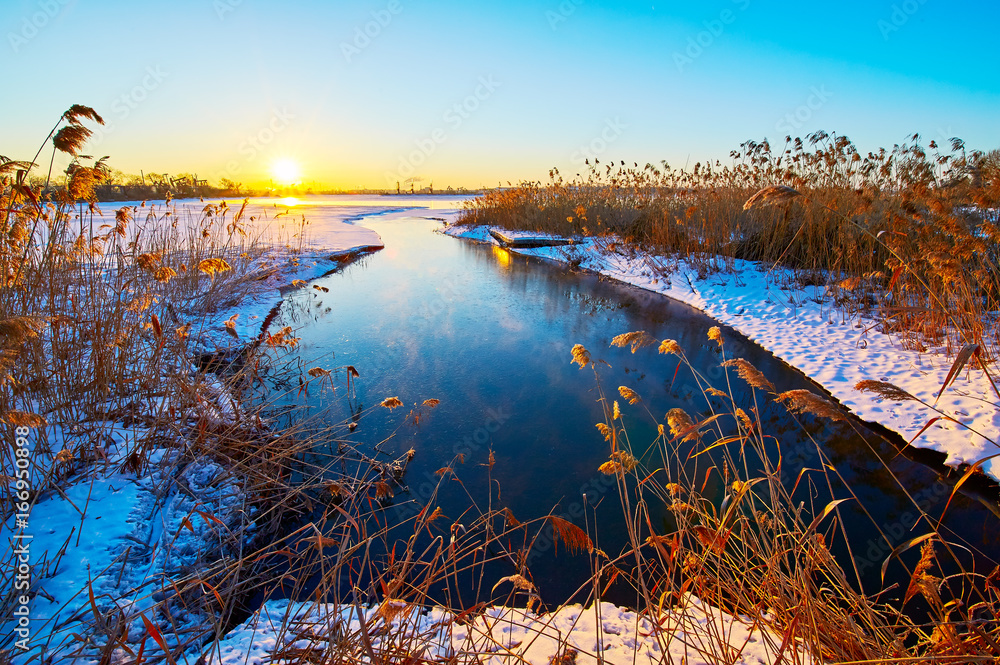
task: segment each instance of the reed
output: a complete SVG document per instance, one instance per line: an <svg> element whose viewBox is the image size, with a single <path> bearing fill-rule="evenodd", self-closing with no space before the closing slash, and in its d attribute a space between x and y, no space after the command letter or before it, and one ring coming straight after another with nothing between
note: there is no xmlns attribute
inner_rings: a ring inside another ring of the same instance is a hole
<svg viewBox="0 0 1000 665"><path fill-rule="evenodd" d="M106 163L78 156L91 132L85 123L103 121L93 110L77 105L62 115L43 145L73 156L62 186L29 185L33 163L0 159L0 399L0 425L7 441L15 441L15 427L31 427L30 479L22 499L29 506L117 472L150 479L155 502L148 517L166 519L179 506L194 506L178 517L177 531L127 549L114 572L95 570L88 609L88 637L69 651L100 660L136 651L137 638L154 634L173 651L206 640L205 625L223 628L262 574L243 557L245 550L285 530L289 516L306 513L317 472L294 484L291 478L306 453L331 434L301 425L272 429L272 403L265 381L286 372L282 359L295 344L288 333L224 342L222 349L212 347L212 328L222 328L214 313L266 292L263 282L276 270L274 252L285 252L295 262L305 230L305 222L266 225L247 218L246 203L234 210L224 203L204 206L198 214L180 214L172 206L143 205L118 209L111 223L102 215L94 190L105 177ZM42 580L58 568L93 508L90 494L73 504L81 522L65 525L68 538L61 550L32 561L32 580ZM0 446L0 467L4 476L0 517L9 526L22 498L14 446ZM191 473L200 469L212 471L216 485L245 497L244 506L217 500L201 506L191 499ZM15 576L18 565L11 540L0 555L0 616L9 619L16 603ZM72 623L54 632L49 658L68 658ZM130 580L127 564L161 565L159 577ZM204 355L228 359L211 373L197 368ZM197 533L203 538L200 551L180 536ZM14 635L2 637L0 653L11 647ZM185 612L202 617L201 621L179 620ZM137 597L128 593L130 582L142 590Z"/></svg>
<svg viewBox="0 0 1000 665"><path fill-rule="evenodd" d="M878 663L901 662L993 662L1000 654L1000 600L993 580L1000 570L992 561L979 562L995 569L987 576L966 558L918 503L910 499L920 518L911 538L898 546L881 524L872 523L892 549L882 568L900 563L908 550L919 550L920 557L907 568L911 581L901 601L887 601L887 590L862 590L858 571L850 556L841 561L832 551L834 543L849 543L842 503L863 504L803 425L801 432L819 456L816 468L796 469L773 444L758 413L766 401L787 405L792 414L834 420L858 428L836 404L806 389L779 393L746 359L728 358L717 328L707 335L718 342L726 374L717 387L691 365L677 343L666 339L659 344L679 359L679 367L700 390L702 410L695 416L674 408L660 421L641 405L641 396L622 386L619 391L635 409L622 408L603 392L598 363L590 363L607 417L598 426L609 444L609 461L599 470L617 477L623 517L632 545L611 559L632 583L652 618L691 592L718 608L770 628L780 639L771 648L792 663L810 657L826 662ZM651 442L630 440L627 422L646 417L658 424L659 437ZM734 400L733 381L744 381L755 390L753 409ZM825 487L834 498L823 506L802 500L804 488ZM906 611L914 597L922 597L929 608L926 622L916 622ZM724 488L722 501L705 488L710 478ZM869 389L896 394L888 385L868 385ZM574 360L590 352L579 347L573 350ZM663 506L673 516L664 530ZM624 457L634 461L626 466L618 462Z"/></svg>
<svg viewBox="0 0 1000 665"><path fill-rule="evenodd" d="M838 306L850 315L863 314L877 320L884 331L898 335L912 348L944 347L951 353L968 344L978 344L990 360L997 356L1000 331L992 324L1000 293L998 206L1000 202L1000 151L970 151L959 138L942 147L932 140L925 149L918 135L890 150L861 154L847 137L818 132L803 139L789 137L778 151L767 142L747 142L731 153L732 162L697 163L692 170L674 169L665 163L628 166L625 162L589 163L586 172L567 180L554 168L548 184L527 181L515 187L492 190L469 202L458 223L600 238L615 251L623 246L686 260L703 272L734 269L735 258L788 268L799 283L827 285ZM662 269L671 270L669 258Z"/></svg>

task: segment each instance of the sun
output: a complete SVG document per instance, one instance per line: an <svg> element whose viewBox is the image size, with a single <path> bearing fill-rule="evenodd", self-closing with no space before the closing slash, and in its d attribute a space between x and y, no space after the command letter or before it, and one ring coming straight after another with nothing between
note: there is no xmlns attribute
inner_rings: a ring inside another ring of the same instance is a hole
<svg viewBox="0 0 1000 665"><path fill-rule="evenodd" d="M279 184L286 185L291 185L297 183L300 179L300 170L298 164L293 160L285 158L276 161L272 166L272 174L274 178Z"/></svg>

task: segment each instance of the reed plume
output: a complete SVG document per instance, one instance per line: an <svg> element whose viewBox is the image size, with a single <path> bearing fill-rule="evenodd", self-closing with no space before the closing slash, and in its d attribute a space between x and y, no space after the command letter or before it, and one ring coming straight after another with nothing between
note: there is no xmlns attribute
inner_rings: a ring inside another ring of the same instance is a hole
<svg viewBox="0 0 1000 665"><path fill-rule="evenodd" d="M666 339L661 342L658 351L661 354L670 354L679 356L682 355L682 350L679 344L674 340L670 339Z"/></svg>
<svg viewBox="0 0 1000 665"><path fill-rule="evenodd" d="M37 428L45 426L47 423L45 419L39 415L18 410L9 410L0 417L1 421L13 427L20 427Z"/></svg>
<svg viewBox="0 0 1000 665"><path fill-rule="evenodd" d="M38 317L20 316L0 320L0 336L4 337L6 344L13 346L21 344L28 339L36 337L44 329L45 321Z"/></svg>
<svg viewBox="0 0 1000 665"><path fill-rule="evenodd" d="M874 380L864 380L859 382L855 385L855 389L861 392L871 392L887 400L894 401L915 401L917 398L905 390L891 383Z"/></svg>
<svg viewBox="0 0 1000 665"><path fill-rule="evenodd" d="M629 345L633 354L639 349L657 344L657 340L644 331L632 332L619 335L613 338L611 342L611 346L622 348Z"/></svg>
<svg viewBox="0 0 1000 665"><path fill-rule="evenodd" d="M554 540L554 544L558 545L558 541L562 540L571 554L575 554L581 551L593 551L593 544L589 536L579 527L563 518L554 515L550 515L545 518L552 528L555 536Z"/></svg>
<svg viewBox="0 0 1000 665"><path fill-rule="evenodd" d="M735 367L737 371L738 376L754 388L762 389L771 392L776 392L774 385L761 372L745 359L739 358L724 361L721 366L726 368Z"/></svg>
<svg viewBox="0 0 1000 665"><path fill-rule="evenodd" d="M676 438L683 436L682 440L688 442L697 440L700 436L694 422L687 412L680 408L672 408L666 415L666 419L672 435Z"/></svg>
<svg viewBox="0 0 1000 665"><path fill-rule="evenodd" d="M619 386L619 392L622 397L628 401L630 405L634 405L641 401L641 397L633 390L625 386Z"/></svg>
<svg viewBox="0 0 1000 665"><path fill-rule="evenodd" d="M757 208L772 206L788 202L801 195L801 193L791 187L780 185L773 185L760 190L749 199L746 202L743 206L743 210L748 211Z"/></svg>
<svg viewBox="0 0 1000 665"><path fill-rule="evenodd" d="M790 410L796 413L809 413L836 421L847 421L848 417L845 412L832 402L807 390L798 389L781 393L776 397L777 401L785 403Z"/></svg>

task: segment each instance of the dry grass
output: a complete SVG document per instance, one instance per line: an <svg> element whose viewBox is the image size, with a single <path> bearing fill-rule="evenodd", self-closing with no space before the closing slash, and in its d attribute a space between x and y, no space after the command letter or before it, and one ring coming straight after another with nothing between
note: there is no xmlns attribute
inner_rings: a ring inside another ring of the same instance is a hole
<svg viewBox="0 0 1000 665"><path fill-rule="evenodd" d="M84 620L92 630L78 652L100 658L138 644L148 620L173 649L205 641L204 625L224 627L267 572L243 556L247 549L287 530L288 520L307 513L321 472L300 467L303 456L331 434L306 427L272 428L264 379L284 371L279 360L295 340L284 332L231 342L226 349L203 346L215 313L258 293L274 268L261 268L264 255L276 246L302 241L302 225L289 224L285 236L249 222L245 206L233 211L224 204L205 206L199 215L179 217L172 207L120 208L112 224L104 224L92 188L103 180L103 161L85 165L76 157L89 134L81 121L101 118L85 107L73 106L52 131L53 148L74 155L65 185L43 197L41 186L27 186L30 164L0 159L0 367L0 421L5 441L15 441L15 427L33 428L29 478L19 478L14 446L0 446L3 487L2 520L10 525L21 501L30 506L113 472L152 478L157 512L179 497L196 496L185 475L194 467L210 465L220 470L212 484L239 488L246 505L214 516L210 504L184 518L183 526L193 534L206 523L218 532L202 542L194 560L179 554L174 565L166 552L181 548L181 532L166 541L127 550L117 580L124 578L129 558L166 561L162 577L146 581L143 616L119 609L114 598L98 592ZM11 543L2 553L0 614L6 618L14 608L16 559ZM72 550L73 524L66 524L67 541L62 550L32 561L34 580L45 579ZM213 374L197 369L206 350L227 359ZM202 615L201 634L179 619L187 613ZM83 516L94 511L89 498L72 506ZM0 650L10 648L13 635L4 637Z"/></svg>
<svg viewBox="0 0 1000 665"><path fill-rule="evenodd" d="M789 139L779 152L766 143L748 142L732 153L732 164L698 164L690 171L662 166L595 162L586 174L567 181L554 169L549 184L523 183L515 188L491 190L468 204L460 223L570 235L591 235L630 247L683 258L704 271L732 270L734 258L793 268L800 283L828 284L840 307L849 314L864 313L880 321L883 331L905 334L910 345L955 348L977 343L992 360L1000 350L1000 328L995 325L1000 303L1000 274L997 249L1000 238L1000 152L969 152L958 138L944 149L932 141L926 149L915 135L909 143L863 156L847 138L818 132L804 139Z"/></svg>
<svg viewBox="0 0 1000 665"><path fill-rule="evenodd" d="M624 455L639 461L627 467L611 464L618 475L622 509L632 546L613 559L630 579L652 615L690 592L717 607L772 628L782 641L774 646L790 662L799 662L800 650L824 661L878 663L900 662L951 663L994 662L1000 655L1000 596L995 581L1000 567L987 578L966 568L943 532L915 501L910 508L921 515L911 540L895 548L891 557L922 544L921 557L910 571L910 586L901 602L888 603L883 593L867 594L858 590L861 578L852 560L838 561L830 551L831 543L848 538L840 508L843 498L812 507L793 499L794 487L847 487L847 499L861 503L814 441L819 460L816 469L786 468L780 451L768 444L769 437L755 407L749 416L728 392L712 386L677 350L682 366L703 392L705 409L697 421L679 409L670 410L656 440L630 449L628 432L615 404L600 427L611 445L612 462ZM846 421L843 411L823 397L801 389L779 394L754 370L744 377L767 393L765 398L822 418ZM917 624L906 614L907 603L920 595L929 606L930 621ZM663 532L656 507L668 505L674 517L672 529ZM705 489L709 477L718 479L726 491L721 503ZM733 368L743 377L749 370L744 360L723 358L722 366ZM896 542L876 524L891 549ZM592 365L600 389L599 364Z"/></svg>

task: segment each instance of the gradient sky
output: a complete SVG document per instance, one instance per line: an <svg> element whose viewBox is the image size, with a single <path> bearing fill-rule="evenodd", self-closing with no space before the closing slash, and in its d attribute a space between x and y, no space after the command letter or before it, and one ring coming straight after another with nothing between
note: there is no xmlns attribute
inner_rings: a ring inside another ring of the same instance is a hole
<svg viewBox="0 0 1000 665"><path fill-rule="evenodd" d="M345 2L237 0L175 0L171 2L127 2L115 0L4 0L0 5L0 61L4 84L0 155L30 160L60 114L73 102L93 106L109 124L87 151L125 172L193 172L216 183L223 176L248 184L267 182L277 159L298 161L305 182L343 187L386 187L415 176L437 187L494 185L524 179L546 179L550 167L575 175L585 156L682 166L706 159L723 159L745 139L780 141L820 129L847 135L864 151L901 142L914 133L941 141L957 135L976 149L1000 148L1000 62L995 45L1000 9L996 1L878 0L815 3L748 0L613 2L582 0L489 3L407 0Z"/></svg>

